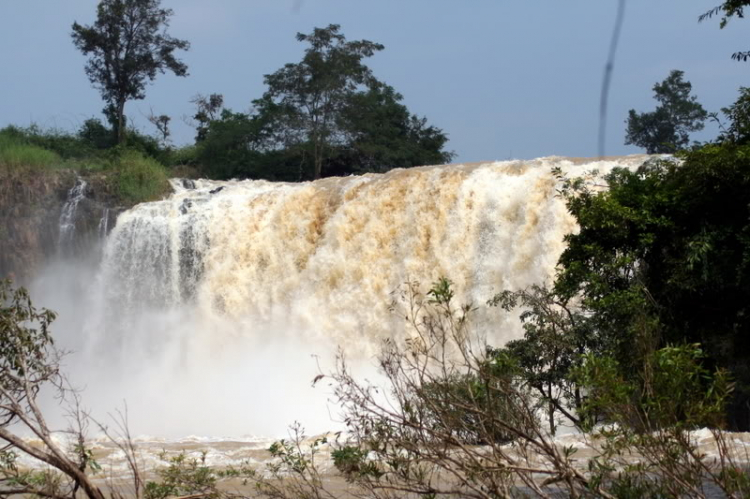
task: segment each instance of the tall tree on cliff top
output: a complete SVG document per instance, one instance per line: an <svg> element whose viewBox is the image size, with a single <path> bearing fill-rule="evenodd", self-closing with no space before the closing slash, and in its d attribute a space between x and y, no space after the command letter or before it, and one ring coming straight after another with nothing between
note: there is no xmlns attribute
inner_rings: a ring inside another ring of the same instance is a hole
<svg viewBox="0 0 750 499"><path fill-rule="evenodd" d="M92 84L99 90L106 105L104 112L112 124L119 144L125 140L125 120L124 109L127 101L145 99L145 85L156 78L157 73L164 73L168 70L179 76L187 76L187 66L173 55L176 50L188 50L189 42L171 37L167 33L170 18L174 12L170 9L161 9L160 0L102 0L98 5L96 22L90 26L83 26L74 21L71 34L76 47L89 57L85 70Z"/></svg>
<svg viewBox="0 0 750 499"><path fill-rule="evenodd" d="M357 89L374 81L371 70L363 63L363 59L370 57L385 46L365 40L349 41L340 32L340 25L333 24L325 28L315 28L311 34L297 33L297 41L309 43L301 62L287 64L273 74L265 75L264 81L268 86L267 93L255 103L261 112L273 112L279 122L278 128L282 133L279 139L286 147L297 147L310 148L307 152L312 156L315 178L321 178L324 164L334 145L344 140L337 125L342 110L350 97Z"/></svg>

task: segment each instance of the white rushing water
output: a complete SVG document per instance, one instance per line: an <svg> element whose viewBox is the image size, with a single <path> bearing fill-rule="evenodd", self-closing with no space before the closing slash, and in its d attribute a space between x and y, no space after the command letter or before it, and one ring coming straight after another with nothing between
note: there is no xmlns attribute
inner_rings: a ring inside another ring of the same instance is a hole
<svg viewBox="0 0 750 499"><path fill-rule="evenodd" d="M165 466L167 459L181 454L215 468L250 466L261 471L275 461L267 450L274 440L253 437L231 438L213 438L192 435L187 437L168 439L150 436L139 436L134 439L141 469L151 479L156 468ZM107 472L94 477L95 480L114 479L131 480L131 472L124 453L104 436L91 438L88 444L98 462ZM550 439L550 443L561 449L575 449L574 461L578 469L585 472L591 459L601 456L603 440L577 433ZM347 444L346 436L329 433L322 435L310 435L300 443L304 453L308 451L315 441L325 436L329 442L317 446L316 466L325 479L337 475L331 454L336 447ZM687 434L698 452L710 466L718 463L721 453L713 432L703 427ZM729 433L725 435L725 456L730 456L738 463L750 463L750 433ZM502 446L505 452L523 462L526 458L513 443ZM76 443L67 436L58 434L52 438L62 447L73 447ZM22 466L45 467L29 456L22 456L17 463ZM643 462L635 451L632 455L623 456L629 463ZM541 456L533 462L537 467L543 462ZM719 493L708 497L726 497ZM246 490L252 490L253 484L249 483ZM33 444L39 441L28 439Z"/></svg>
<svg viewBox="0 0 750 499"><path fill-rule="evenodd" d="M85 197L87 182L77 176L74 186L69 190L66 202L63 206L59 221L59 230L58 249L61 251L68 251L71 244L75 236L77 208L79 204Z"/></svg>
<svg viewBox="0 0 750 499"><path fill-rule="evenodd" d="M135 432L165 435L278 435L297 418L317 432L332 426L325 388L313 390L309 385L319 363L328 370L336 348L341 345L363 374L374 372L372 357L382 339L403 334L403 317L390 312L391 294L407 281L419 281L425 290L442 275L453 280L458 303L482 304L499 291L550 282L567 234L577 229L557 192L558 182L550 171L556 166L573 178L595 169L604 174L616 166L635 168L647 159L645 155L596 161L556 158L393 170L387 174L337 178L297 184L245 181L174 183L175 193L163 201L141 204L119 215L106 240L101 261L95 269L65 270L85 283L74 290L44 287L62 271L49 271L38 287L47 290L47 305L61 313L63 344L77 352L67 362L74 381L85 388L84 399L98 411L111 410L126 398ZM516 315L482 307L474 327L494 345L521 335Z"/></svg>
<svg viewBox="0 0 750 499"><path fill-rule="evenodd" d="M102 216L99 222L97 230L99 239L102 241L104 240L109 232L109 227L110 209L106 206L103 211Z"/></svg>

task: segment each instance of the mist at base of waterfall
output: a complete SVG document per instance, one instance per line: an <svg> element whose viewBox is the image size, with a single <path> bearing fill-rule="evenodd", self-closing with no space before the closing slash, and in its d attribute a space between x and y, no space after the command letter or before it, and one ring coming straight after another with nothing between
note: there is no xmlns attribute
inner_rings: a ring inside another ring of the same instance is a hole
<svg viewBox="0 0 750 499"><path fill-rule="evenodd" d="M313 387L313 378L320 373L334 370L337 346L323 338L279 324L260 324L249 319L237 320L203 319L187 308L167 311L145 309L129 320L130 331L121 337L102 342L98 331L91 329L91 310L96 268L85 262L67 259L50 263L30 288L35 306L48 308L59 314L51 327L57 348L67 352L63 359L62 372L67 375L72 386L80 390L83 406L99 422L111 427L118 412L127 411L130 430L133 435L150 435L171 439L194 435L219 438L250 436L274 438L286 435L287 427L298 420L309 432L333 431L342 427L330 387L322 382ZM44 403L57 429L65 429L64 407L48 396ZM374 373L373 363L360 358L360 372Z"/></svg>

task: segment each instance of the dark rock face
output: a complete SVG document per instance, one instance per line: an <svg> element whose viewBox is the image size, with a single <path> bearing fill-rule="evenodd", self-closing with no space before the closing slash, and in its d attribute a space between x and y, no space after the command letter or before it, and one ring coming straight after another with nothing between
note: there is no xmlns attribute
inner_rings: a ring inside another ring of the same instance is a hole
<svg viewBox="0 0 750 499"><path fill-rule="evenodd" d="M57 256L68 258L82 257L92 251L115 224L116 216L129 206L120 206L110 178L101 173L80 176L68 169L43 172L31 173L27 172L0 174L0 278L9 277L20 284L27 284L44 263Z"/></svg>
<svg viewBox="0 0 750 499"><path fill-rule="evenodd" d="M62 171L41 175L33 175L26 173L6 175L0 181L2 188L0 195L0 278L10 277L21 283L26 282L56 246L59 235L59 225L60 211L75 180L75 173Z"/></svg>

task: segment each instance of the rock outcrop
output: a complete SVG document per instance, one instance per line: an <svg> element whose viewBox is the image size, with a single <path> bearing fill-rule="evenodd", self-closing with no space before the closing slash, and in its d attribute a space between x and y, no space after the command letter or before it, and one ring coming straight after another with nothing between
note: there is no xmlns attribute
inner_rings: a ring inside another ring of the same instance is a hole
<svg viewBox="0 0 750 499"><path fill-rule="evenodd" d="M130 206L123 206L116 194L113 184L105 173L80 174L68 169L39 172L27 172L0 173L0 278L11 278L20 284L27 284L44 263L56 256L75 258L91 251L113 226L117 215Z"/></svg>

